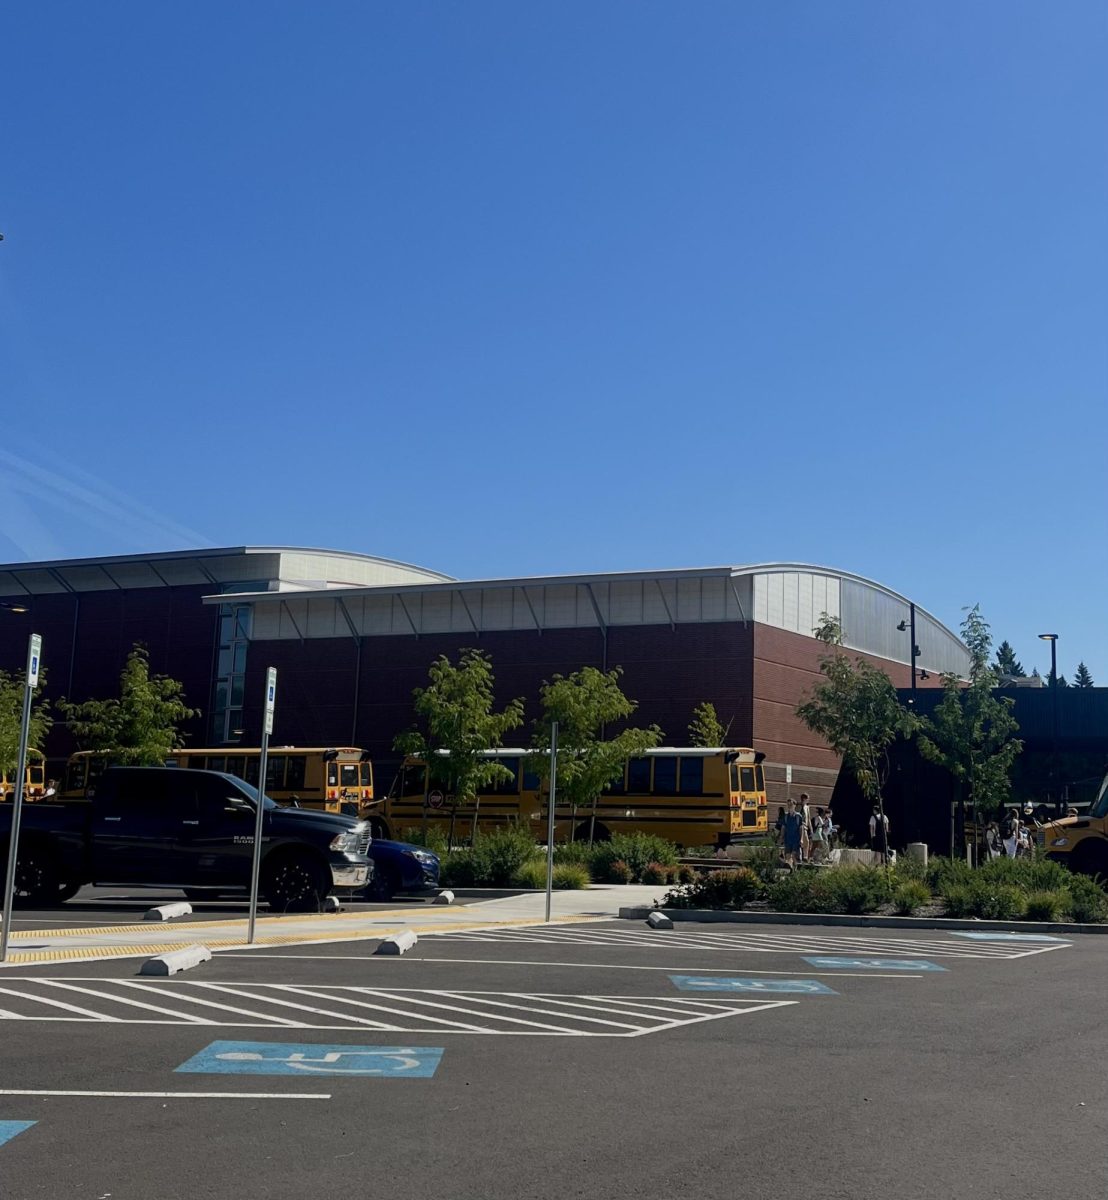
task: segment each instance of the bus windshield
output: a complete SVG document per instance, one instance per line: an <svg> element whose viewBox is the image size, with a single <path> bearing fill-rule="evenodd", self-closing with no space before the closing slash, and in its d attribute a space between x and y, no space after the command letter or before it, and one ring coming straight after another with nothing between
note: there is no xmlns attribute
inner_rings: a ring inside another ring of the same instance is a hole
<svg viewBox="0 0 1108 1200"><path fill-rule="evenodd" d="M1100 787L1100 789L1090 811L1091 816L1097 818L1102 818L1108 815L1108 776L1106 776Z"/></svg>

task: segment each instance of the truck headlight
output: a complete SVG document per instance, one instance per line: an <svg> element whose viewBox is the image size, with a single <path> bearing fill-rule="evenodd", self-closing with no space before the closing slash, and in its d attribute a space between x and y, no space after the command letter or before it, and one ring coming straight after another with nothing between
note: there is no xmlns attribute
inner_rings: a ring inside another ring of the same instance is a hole
<svg viewBox="0 0 1108 1200"><path fill-rule="evenodd" d="M330 850L341 853L353 853L357 852L358 846L358 834L355 828L341 833L335 836L330 843Z"/></svg>
<svg viewBox="0 0 1108 1200"><path fill-rule="evenodd" d="M1069 843L1069 839L1064 836L1053 838L1050 845L1053 847L1066 847Z"/></svg>

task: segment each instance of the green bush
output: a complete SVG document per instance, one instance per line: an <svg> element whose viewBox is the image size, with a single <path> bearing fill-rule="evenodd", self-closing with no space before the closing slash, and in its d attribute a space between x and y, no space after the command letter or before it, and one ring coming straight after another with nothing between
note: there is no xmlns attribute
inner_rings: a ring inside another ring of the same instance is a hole
<svg viewBox="0 0 1108 1200"><path fill-rule="evenodd" d="M403 828L400 832L397 840L410 844L427 848L441 855L448 851L448 840L445 832L436 826L429 825L425 830L420 826Z"/></svg>
<svg viewBox="0 0 1108 1200"><path fill-rule="evenodd" d="M754 846L744 860L744 865L751 870L767 885L774 881L781 867L781 853L779 847L772 843L763 843Z"/></svg>
<svg viewBox="0 0 1108 1200"><path fill-rule="evenodd" d="M578 890L587 888L591 881L589 872L583 865L571 863L562 863L554 865L553 872L553 885L554 889L571 890ZM544 868L543 884L545 888L545 864L542 864Z"/></svg>
<svg viewBox="0 0 1108 1200"><path fill-rule="evenodd" d="M943 902L946 916L957 918L965 918L974 915L975 897L973 889L967 884L950 882L945 884L940 894Z"/></svg>
<svg viewBox="0 0 1108 1200"><path fill-rule="evenodd" d="M1069 897L1069 912L1072 920L1082 923L1102 923L1108 919L1108 896L1097 881L1087 876L1073 874L1068 878L1065 889Z"/></svg>
<svg viewBox="0 0 1108 1200"><path fill-rule="evenodd" d="M662 884L668 882L670 873L670 869L663 865L658 863L650 863L644 869L642 875L642 883L650 885Z"/></svg>
<svg viewBox="0 0 1108 1200"><path fill-rule="evenodd" d="M662 907L694 909L738 909L759 895L762 889L762 883L753 872L744 867L733 870L714 870L701 874L690 883L670 891L662 900Z"/></svg>
<svg viewBox="0 0 1108 1200"><path fill-rule="evenodd" d="M920 882L928 885L929 867L920 859L905 855L898 856L893 872L894 878L897 883L912 882Z"/></svg>
<svg viewBox="0 0 1108 1200"><path fill-rule="evenodd" d="M479 834L470 847L450 853L443 859L440 880L444 886L510 886L523 864L539 856L540 852L529 831L519 826L511 825L487 834Z"/></svg>
<svg viewBox="0 0 1108 1200"><path fill-rule="evenodd" d="M1025 916L1027 920L1053 922L1063 920L1069 911L1071 903L1070 893L1061 889L1033 891L1027 894L1025 904Z"/></svg>
<svg viewBox="0 0 1108 1200"><path fill-rule="evenodd" d="M834 868L823 872L825 897L829 906L821 911L861 914L874 912L890 899L889 873L884 869L859 865Z"/></svg>
<svg viewBox="0 0 1108 1200"><path fill-rule="evenodd" d="M830 871L812 871L802 870L792 872L774 881L767 889L767 898L770 908L782 912L828 912L839 910L829 907L830 895L825 880Z"/></svg>
<svg viewBox="0 0 1108 1200"><path fill-rule="evenodd" d="M932 897L929 889L922 880L914 879L909 879L895 885L892 894L892 902L897 915L910 916L918 909L929 903Z"/></svg>
<svg viewBox="0 0 1108 1200"><path fill-rule="evenodd" d="M1017 887L1027 891L1054 891L1064 889L1070 878L1070 874L1065 867L1058 863L1044 858L1016 858L1001 857L990 860L983 864L978 873L978 878L989 882Z"/></svg>
<svg viewBox="0 0 1108 1200"><path fill-rule="evenodd" d="M974 870L962 859L954 859L936 856L929 860L925 881L930 888L933 894L944 895L948 887L955 885L964 886L970 885L974 877ZM898 859L898 870L900 864Z"/></svg>
<svg viewBox="0 0 1108 1200"><path fill-rule="evenodd" d="M609 841L595 844L592 848L591 874L599 882L614 882L610 873L611 864L621 860L630 868L633 882L640 882L647 867L654 863L672 867L677 866L677 850L674 844L658 836L642 833L628 834L615 834Z"/></svg>
<svg viewBox="0 0 1108 1200"><path fill-rule="evenodd" d="M975 894L974 915L983 919L998 920L1016 920L1022 918L1026 910L1027 901L1025 894L1016 886L1003 884L991 885L986 882L974 889Z"/></svg>
<svg viewBox="0 0 1108 1200"><path fill-rule="evenodd" d="M554 848L554 862L578 865L590 868L594 857L594 848L584 841L556 844Z"/></svg>
<svg viewBox="0 0 1108 1200"><path fill-rule="evenodd" d="M676 879L679 884L688 884L694 882L697 877L697 873L693 867L689 865L682 864L678 866L677 870Z"/></svg>
<svg viewBox="0 0 1108 1200"><path fill-rule="evenodd" d="M525 888L546 889L546 862L542 859L535 858L524 863L516 870L512 880L512 885L516 887Z"/></svg>

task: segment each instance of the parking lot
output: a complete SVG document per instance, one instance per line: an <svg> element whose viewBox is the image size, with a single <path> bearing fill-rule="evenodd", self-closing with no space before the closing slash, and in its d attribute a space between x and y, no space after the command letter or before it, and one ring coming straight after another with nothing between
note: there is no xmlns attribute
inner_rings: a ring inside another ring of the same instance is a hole
<svg viewBox="0 0 1108 1200"><path fill-rule="evenodd" d="M1027 938L950 932L688 924L656 932L637 922L602 920L476 927L426 935L405 957L374 957L374 939L224 951L194 971L167 979L139 978L136 959L18 966L0 971L0 1170L5 1198L293 1197L323 1193L452 1198L734 1196L1044 1196L1058 1191L1061 1146L1068 1196L1100 1196L1099 1140L1105 1134L1108 1089L1095 1047L1100 998L1108 981L1108 938Z"/></svg>

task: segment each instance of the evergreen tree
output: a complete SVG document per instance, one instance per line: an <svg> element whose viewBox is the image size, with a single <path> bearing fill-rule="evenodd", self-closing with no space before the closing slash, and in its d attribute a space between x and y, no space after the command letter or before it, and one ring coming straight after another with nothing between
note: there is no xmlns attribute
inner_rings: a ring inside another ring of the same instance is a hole
<svg viewBox="0 0 1108 1200"><path fill-rule="evenodd" d="M1094 687L1094 681L1086 665L1083 661L1079 663L1075 673L1074 686L1080 689L1086 689Z"/></svg>
<svg viewBox="0 0 1108 1200"><path fill-rule="evenodd" d="M1005 640L997 649L996 654L995 669L999 675L1017 678L1026 677L1026 673L1022 665L1016 657L1013 647Z"/></svg>

